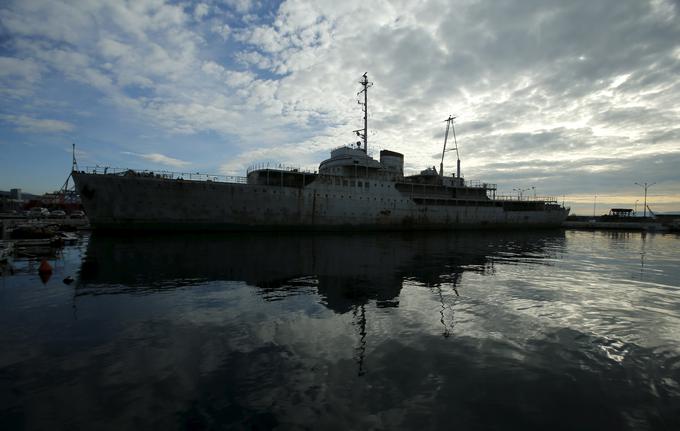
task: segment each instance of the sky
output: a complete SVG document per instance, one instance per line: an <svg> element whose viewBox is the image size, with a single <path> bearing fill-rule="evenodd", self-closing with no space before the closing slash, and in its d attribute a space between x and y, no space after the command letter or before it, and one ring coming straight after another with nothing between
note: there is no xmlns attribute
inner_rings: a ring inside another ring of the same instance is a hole
<svg viewBox="0 0 680 431"><path fill-rule="evenodd" d="M446 118L453 114L464 178L498 184L498 194L553 196L579 214L605 213L610 207L642 208L644 189L634 183L650 183L647 201L653 211L680 211L680 2L676 0L592 0L294 1L209 0L196 2L155 0L6 0L0 3L0 189L19 188L37 194L61 188L70 171L73 142L79 167L98 166L244 176L248 166L267 161L314 170L333 148L358 140L352 131L363 126L361 108L357 103L358 81L365 71L374 84L369 91L369 150L376 158L382 148L405 153L405 170L411 174L440 163ZM446 153L446 174L455 171L455 153Z"/></svg>

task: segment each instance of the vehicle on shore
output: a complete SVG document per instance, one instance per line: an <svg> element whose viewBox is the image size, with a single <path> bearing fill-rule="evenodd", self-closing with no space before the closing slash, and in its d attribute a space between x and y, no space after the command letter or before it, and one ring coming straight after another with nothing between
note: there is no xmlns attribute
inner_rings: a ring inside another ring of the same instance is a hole
<svg viewBox="0 0 680 431"><path fill-rule="evenodd" d="M54 210L50 212L48 217L51 218L65 218L66 216L66 212L62 210Z"/></svg>
<svg viewBox="0 0 680 431"><path fill-rule="evenodd" d="M49 216L50 213L48 209L41 207L33 207L28 211L27 216L31 218L43 218Z"/></svg>

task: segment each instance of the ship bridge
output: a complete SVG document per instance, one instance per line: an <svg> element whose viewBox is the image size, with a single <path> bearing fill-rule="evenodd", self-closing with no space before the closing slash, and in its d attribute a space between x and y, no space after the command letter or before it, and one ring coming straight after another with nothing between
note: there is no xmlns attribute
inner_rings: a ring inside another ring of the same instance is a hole
<svg viewBox="0 0 680 431"><path fill-rule="evenodd" d="M393 177L394 179L403 177L403 155L399 153L383 149L380 153L380 162L374 159L359 147L342 146L331 151L331 157L320 163L319 170L319 174L354 177Z"/></svg>
<svg viewBox="0 0 680 431"><path fill-rule="evenodd" d="M364 173L381 169L381 164L365 153L363 149L346 146L342 146L331 151L331 157L321 162L319 166L319 173L331 175L340 175L355 176L358 170Z"/></svg>

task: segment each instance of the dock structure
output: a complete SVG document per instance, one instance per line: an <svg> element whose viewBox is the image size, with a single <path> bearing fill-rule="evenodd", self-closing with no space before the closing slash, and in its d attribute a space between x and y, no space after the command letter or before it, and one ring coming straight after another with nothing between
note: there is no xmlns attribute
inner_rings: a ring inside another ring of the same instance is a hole
<svg viewBox="0 0 680 431"><path fill-rule="evenodd" d="M570 216L563 222L563 227L573 229L584 229L595 230L599 229L608 230L631 230L660 232L680 230L680 214L657 214L650 211L653 216L636 216L634 209L624 208L611 208L609 213L604 215L595 217L585 216Z"/></svg>

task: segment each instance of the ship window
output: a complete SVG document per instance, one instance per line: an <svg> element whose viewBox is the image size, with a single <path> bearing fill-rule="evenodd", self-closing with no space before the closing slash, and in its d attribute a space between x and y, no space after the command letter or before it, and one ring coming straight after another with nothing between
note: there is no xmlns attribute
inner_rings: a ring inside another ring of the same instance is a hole
<svg viewBox="0 0 680 431"><path fill-rule="evenodd" d="M350 182L350 186L352 187L356 187L354 186L356 185L354 180L351 180Z"/></svg>
<svg viewBox="0 0 680 431"><path fill-rule="evenodd" d="M366 182L365 185L366 188L369 188L370 184L371 183Z"/></svg>
<svg viewBox="0 0 680 431"><path fill-rule="evenodd" d="M343 180L343 186L348 186L348 182L347 180Z"/></svg>
<svg viewBox="0 0 680 431"><path fill-rule="evenodd" d="M335 185L340 185L340 180L337 178L335 178Z"/></svg>
<svg viewBox="0 0 680 431"><path fill-rule="evenodd" d="M357 187L363 187L363 183L362 181L358 181L357 185L359 186Z"/></svg>

